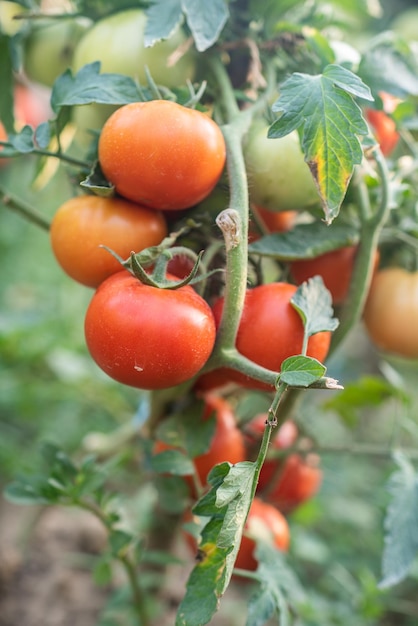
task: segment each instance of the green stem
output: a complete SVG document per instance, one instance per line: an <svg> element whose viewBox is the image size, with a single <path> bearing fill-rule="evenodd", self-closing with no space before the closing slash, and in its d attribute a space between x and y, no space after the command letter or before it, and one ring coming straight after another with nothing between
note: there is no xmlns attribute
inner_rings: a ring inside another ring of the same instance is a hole
<svg viewBox="0 0 418 626"><path fill-rule="evenodd" d="M5 207L19 214L32 223L46 231L49 231L50 227L50 222L39 212L33 207L23 201L0 186L0 198Z"/></svg>
<svg viewBox="0 0 418 626"><path fill-rule="evenodd" d="M119 554L115 557L121 564L125 570L131 589L133 599L133 603L138 619L138 626L148 626L149 622L149 618L146 611L145 597L139 584L136 570L136 566L132 559L126 554ZM109 519L105 512L93 502L81 498L75 500L74 504L91 513L102 523L108 532L112 531L113 521Z"/></svg>
<svg viewBox="0 0 418 626"><path fill-rule="evenodd" d="M348 296L345 305L340 314L340 325L334 333L328 357L339 347L355 324L360 321L369 289L373 273L380 234L388 216L389 208L389 174L386 162L379 148L375 150L375 160L381 180L381 196L379 205L373 215L368 216L367 203L360 212L362 220L360 242L357 253Z"/></svg>

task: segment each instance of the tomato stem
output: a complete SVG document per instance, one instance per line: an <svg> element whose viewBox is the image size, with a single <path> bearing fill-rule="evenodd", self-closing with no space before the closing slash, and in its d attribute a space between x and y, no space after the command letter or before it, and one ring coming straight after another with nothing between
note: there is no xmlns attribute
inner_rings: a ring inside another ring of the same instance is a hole
<svg viewBox="0 0 418 626"><path fill-rule="evenodd" d="M33 207L9 192L0 185L0 198L5 207L19 214L32 223L46 231L49 231L50 227L50 222L38 211Z"/></svg>

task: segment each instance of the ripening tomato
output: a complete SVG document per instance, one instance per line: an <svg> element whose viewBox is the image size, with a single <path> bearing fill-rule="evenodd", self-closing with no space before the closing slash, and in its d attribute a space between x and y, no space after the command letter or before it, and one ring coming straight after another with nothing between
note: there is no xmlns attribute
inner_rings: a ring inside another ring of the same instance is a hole
<svg viewBox="0 0 418 626"><path fill-rule="evenodd" d="M368 120L373 128L374 133L383 155L388 156L393 152L399 140L400 136L397 130L395 121L384 111L367 108L365 111L367 120Z"/></svg>
<svg viewBox="0 0 418 626"><path fill-rule="evenodd" d="M373 278L363 315L366 328L369 335L374 344L383 351L410 358L418 358L418 272L411 273L400 267L388 267L377 272Z"/></svg>
<svg viewBox="0 0 418 626"><path fill-rule="evenodd" d="M357 250L357 246L349 246L330 251L311 259L305 259L294 261L290 263L290 273L295 282L299 285L315 275L320 275L325 285L331 294L334 305L338 305L344 302L348 294ZM377 269L380 254L376 250L375 257L374 268Z"/></svg>
<svg viewBox="0 0 418 626"><path fill-rule="evenodd" d="M300 211L319 205L319 195L314 181L301 149L298 132L294 131L282 138L274 139L267 137L268 125L262 120L254 120L244 143L244 153L249 183L250 200L255 204L271 211L284 211L295 210Z"/></svg>
<svg viewBox="0 0 418 626"><path fill-rule="evenodd" d="M284 211L274 212L259 206L252 205L251 211L267 232L265 233L285 232L292 229L295 223L297 216L297 211ZM254 242L261 236L258 232L256 227L250 222L249 231L249 241Z"/></svg>
<svg viewBox="0 0 418 626"><path fill-rule="evenodd" d="M284 458L267 457L262 467L257 488L257 492L262 494L268 501L276 506L282 511L288 513L317 493L322 482L322 472L319 466L319 459L318 455L311 453L303 456L297 453L293 453ZM296 443L298 436L298 430L296 424L290 420L286 420L273 434L269 449L272 453L288 449ZM266 424L267 414L259 414L247 426L246 430L251 448L256 448L256 453Z"/></svg>
<svg viewBox="0 0 418 626"><path fill-rule="evenodd" d="M247 291L245 302L237 335L236 346L240 353L256 363L275 372L279 372L283 361L287 358L301 353L303 338L303 323L297 311L292 307L290 300L297 290L297 286L284 283L276 282L259 286ZM320 332L309 338L307 354L321 361L325 359L328 352L331 339L331 332ZM201 378L204 380L205 376L215 376L220 377L223 371L225 381L231 380L249 388L272 390L270 386L250 378L232 370L224 368L209 373ZM216 324L220 323L223 307L223 298L219 298L212 306Z"/></svg>
<svg viewBox="0 0 418 626"><path fill-rule="evenodd" d="M207 480L207 476L212 468L216 465L223 462L228 462L234 464L245 460L246 454L243 435L237 424L232 408L228 402L221 397L213 394L208 394L204 397L205 403L202 419L207 419L215 412L216 425L214 435L207 452L194 458L193 462L201 484L206 486ZM157 442L154 451L156 453L173 447L162 442Z"/></svg>
<svg viewBox="0 0 418 626"><path fill-rule="evenodd" d="M40 85L22 84L17 83L14 88L14 111L17 127L22 127L27 124L35 128L40 124L47 121L52 115L52 113L49 102L50 95L48 90Z"/></svg>
<svg viewBox="0 0 418 626"><path fill-rule="evenodd" d="M115 252L123 259L127 259L132 251L137 252L154 245L158 245L167 234L166 224L162 214L118 198L107 198L90 195L86 195L73 198L64 203L56 212L51 223L50 236L52 248L56 258L63 269L73 279L89 287L96 287L111 274L121 271L121 264L106 250L99 246L105 245Z"/></svg>
<svg viewBox="0 0 418 626"><path fill-rule="evenodd" d="M256 496L252 503L245 525L240 547L236 558L235 567L247 570L255 570L257 567L257 563L254 553L256 541L259 540L265 542L282 551L287 551L290 540L290 530L286 519L283 515L276 507L269 503L264 502Z"/></svg>
<svg viewBox="0 0 418 626"><path fill-rule="evenodd" d="M216 328L210 307L189 285L176 289L162 289L145 285L127 271L122 271L111 276L102 283L94 294L87 311L85 321L85 334L87 346L92 357L103 371L112 378L124 384L144 389L162 389L177 385L188 380L198 373L210 356L215 340ZM176 280L173 276L168 275L169 280Z"/></svg>
<svg viewBox="0 0 418 626"><path fill-rule="evenodd" d="M210 193L220 178L225 164L226 150L222 132L215 122L199 111L187 108L171 101L155 100L155 101L131 103L118 109L105 123L100 136L98 150L99 161L106 178L114 184L117 192L128 199L156 209L174 210L187 208L198 203Z"/></svg>

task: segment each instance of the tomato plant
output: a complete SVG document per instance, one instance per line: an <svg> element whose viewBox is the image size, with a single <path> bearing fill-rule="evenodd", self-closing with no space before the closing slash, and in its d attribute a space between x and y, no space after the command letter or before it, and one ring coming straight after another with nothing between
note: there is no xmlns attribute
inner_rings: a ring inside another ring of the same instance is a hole
<svg viewBox="0 0 418 626"><path fill-rule="evenodd" d="M162 41L151 47L145 47L144 40L144 32L146 21L146 14L141 9L129 9L103 18L96 22L84 35L75 48L72 64L73 71L77 72L82 66L100 60L102 72L117 73L130 76L145 85L147 81L146 67L156 83L172 87L183 84L188 80L193 80L195 69L195 60L192 51L183 54L174 64L170 63L170 57L178 47L185 43L186 37L179 28L166 40Z"/></svg>
<svg viewBox="0 0 418 626"><path fill-rule="evenodd" d="M210 193L220 178L225 164L225 145L221 130L208 116L200 112L169 101L158 100L149 102L129 104L117 110L106 122L101 133L99 143L99 160L104 174L122 196L156 209L184 209L196 204Z"/></svg>
<svg viewBox="0 0 418 626"><path fill-rule="evenodd" d="M239 352L256 363L268 369L279 372L283 361L287 358L301 352L304 332L302 320L290 302L297 288L287 283L268 283L247 291L237 336L236 345ZM331 334L327 332L321 332L309 338L307 354L321 361L325 359L330 345ZM232 380L246 387L264 389L272 389L269 385L255 380L238 372L224 372L223 377L224 381ZM213 311L216 324L220 323L223 307L223 299L219 298L213 305Z"/></svg>
<svg viewBox="0 0 418 626"><path fill-rule="evenodd" d="M378 271L373 279L364 312L364 322L370 338L380 350L410 358L418 358L418 334L415 322L418 314L417 305L418 272L409 272L399 267L388 267Z"/></svg>
<svg viewBox="0 0 418 626"><path fill-rule="evenodd" d="M120 262L101 246L106 246L123 259L127 259L132 251L137 252L154 245L158 245L167 233L165 221L161 213L134 204L123 199L84 195L72 198L59 207L52 220L50 235L52 248L60 265L70 277L89 287L97 287L105 278L121 270Z"/></svg>
<svg viewBox="0 0 418 626"><path fill-rule="evenodd" d="M295 131L279 139L269 139L267 136L268 124L260 120L256 120L251 127L245 140L244 152L249 181L249 189L252 202L256 205L272 211L289 211L294 210L301 211L319 205L319 196L307 164L306 164L300 145L298 133Z"/></svg>
<svg viewBox="0 0 418 626"><path fill-rule="evenodd" d="M145 285L125 270L109 277L99 286L90 303L85 317L85 333L87 346L93 359L110 377L122 383L143 389L161 389L177 385L190 379L204 366L213 348L215 337L215 326L212 313L207 303L189 286L176 289L162 289Z"/></svg>

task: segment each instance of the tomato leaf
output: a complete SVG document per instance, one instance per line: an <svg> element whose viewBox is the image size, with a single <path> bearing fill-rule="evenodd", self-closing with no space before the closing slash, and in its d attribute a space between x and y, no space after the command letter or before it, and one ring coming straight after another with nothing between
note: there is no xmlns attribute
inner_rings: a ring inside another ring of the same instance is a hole
<svg viewBox="0 0 418 626"><path fill-rule="evenodd" d="M394 457L399 469L389 478L388 489L392 498L386 513L385 524L386 535L382 561L383 578L378 586L382 589L390 587L405 579L418 552L418 476L413 467L406 457L399 453Z"/></svg>
<svg viewBox="0 0 418 626"><path fill-rule="evenodd" d="M361 78L375 92L384 91L402 98L406 96L418 94L418 72L417 61L407 42L392 32L387 31L374 38L371 42L369 47L364 53L359 64L358 73ZM379 71L375 71L378 66Z"/></svg>
<svg viewBox="0 0 418 626"><path fill-rule="evenodd" d="M279 614L279 626L287 626L290 622L289 607L303 601L305 596L302 586L294 573L287 564L284 555L269 544L260 541L256 542L255 555L259 564L256 573L261 583L250 598L246 626L262 626L268 619Z"/></svg>
<svg viewBox="0 0 418 626"><path fill-rule="evenodd" d="M309 337L317 333L324 331L333 331L339 326L339 321L333 317L332 299L330 292L326 288L320 276L316 276L301 284L291 300L292 306L296 309L303 321L305 330L305 334Z"/></svg>
<svg viewBox="0 0 418 626"><path fill-rule="evenodd" d="M185 476L194 474L194 466L192 462L182 451L174 449L165 450L151 457L151 466L154 471L158 473L165 473L173 475Z"/></svg>
<svg viewBox="0 0 418 626"><path fill-rule="evenodd" d="M280 86L280 96L273 106L273 111L282 113L281 117L269 128L268 136L272 138L282 137L300 127L302 137L301 144L307 162L317 185L322 202L326 222L329 224L337 216L355 165L361 162L363 154L358 135L367 135L368 127L353 96L369 100L373 100L368 87L354 74L341 66L331 64L326 67L321 75L313 75L295 73Z"/></svg>
<svg viewBox="0 0 418 626"><path fill-rule="evenodd" d="M95 161L91 170L87 176L84 180L80 182L80 186L90 191L99 196L104 197L112 197L115 193L115 188L113 184L108 181L105 177L103 173L99 162Z"/></svg>
<svg viewBox="0 0 418 626"><path fill-rule="evenodd" d="M146 10L147 18L144 35L144 42L146 47L150 47L160 40L169 38L180 24L183 18L182 5L181 0L154 0Z"/></svg>
<svg viewBox="0 0 418 626"><path fill-rule="evenodd" d="M33 151L35 147L34 140L34 132L31 126L25 125L19 133L15 134L14 133L10 134L8 138L9 142L18 153L29 153Z"/></svg>
<svg viewBox="0 0 418 626"><path fill-rule="evenodd" d="M0 118L7 132L13 132L14 128L13 99L13 77L12 62L10 44L10 38L0 33L0 56L1 60L0 67L0 83L2 87L0 90Z"/></svg>
<svg viewBox="0 0 418 626"><path fill-rule="evenodd" d="M100 62L96 61L81 68L74 76L69 68L62 75L58 77L53 86L51 96L51 107L56 114L60 108L64 106L84 105L95 102L97 103L121 105L142 100L141 93L138 87L132 78L118 74L100 73Z"/></svg>
<svg viewBox="0 0 418 626"><path fill-rule="evenodd" d="M282 362L280 374L280 381L292 387L300 387L305 388L310 386L324 376L327 368L316 359L300 355L302 356L289 357Z"/></svg>
<svg viewBox="0 0 418 626"><path fill-rule="evenodd" d="M170 445L183 449L189 457L194 458L208 451L212 439L215 433L216 423L216 419L214 414L203 420L202 415L204 408L204 402L198 402L182 411L171 416L163 421L158 428L156 434L157 438Z"/></svg>
<svg viewBox="0 0 418 626"><path fill-rule="evenodd" d="M189 28L192 34L198 51L202 52L214 44L217 40L229 16L228 6L226 0L212 0L208 2L204 0L154 0L151 5L146 11L148 19L145 31L145 45L150 46L159 40L168 38L180 23L184 13Z"/></svg>
<svg viewBox="0 0 418 626"><path fill-rule="evenodd" d="M180 605L175 626L198 623L202 625L208 623L218 608L220 599L229 584L240 543L245 522L252 501L251 496L256 464L249 462L243 462L235 465L224 463L214 467L207 478L212 488L192 509L195 514L211 517L203 529L199 546L200 559L190 575L185 596Z"/></svg>
<svg viewBox="0 0 418 626"><path fill-rule="evenodd" d="M321 222L317 221L310 224L298 224L292 230L281 233L274 233L263 237L249 245L249 252L262 256L287 261L301 259L312 258L336 249L357 244L359 239L359 232L355 227L344 224L334 224L327 226Z"/></svg>

